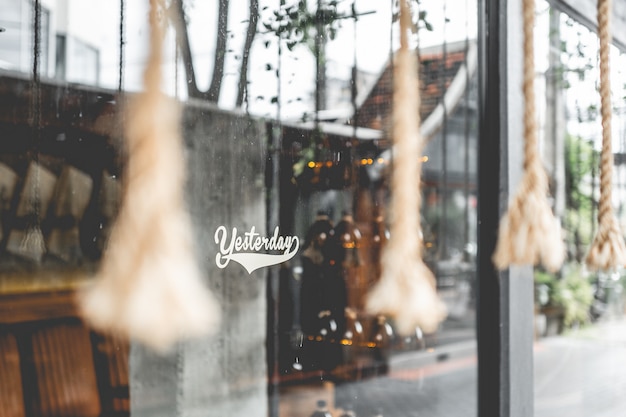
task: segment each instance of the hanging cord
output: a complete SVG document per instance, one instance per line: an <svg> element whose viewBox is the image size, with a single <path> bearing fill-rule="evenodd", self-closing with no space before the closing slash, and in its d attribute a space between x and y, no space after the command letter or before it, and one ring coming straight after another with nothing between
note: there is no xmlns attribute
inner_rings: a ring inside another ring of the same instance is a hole
<svg viewBox="0 0 626 417"><path fill-rule="evenodd" d="M611 100L610 64L611 20L612 4L611 0L598 0L597 7L598 29L600 48L600 82L602 133L602 143L600 173L600 198L597 217L598 221L598 229L587 256L586 261L589 267L604 270L626 265L626 248L618 222L613 212L612 201L613 153L612 153L611 120L612 115Z"/></svg>
<svg viewBox="0 0 626 417"><path fill-rule="evenodd" d="M354 26L353 39L353 63L351 76L352 80L351 91L351 102L353 110L353 115L352 119L353 127L353 147L356 147L358 124L358 105L357 101L358 89L357 80L358 76L357 57L357 28L358 16L356 10L356 0L352 4L351 8Z"/></svg>
<svg viewBox="0 0 626 417"><path fill-rule="evenodd" d="M41 138L41 90L40 69L41 47L41 7L40 0L33 1L33 60L31 89L32 93L31 98L32 124L33 152L33 162L28 170L27 176L32 188L31 193L32 205L30 208L34 212L26 214L30 217L28 228L21 243L21 252L39 263L46 249L40 223L42 214L41 188L40 177L39 153Z"/></svg>
<svg viewBox="0 0 626 417"><path fill-rule="evenodd" d="M123 79L124 65L125 35L125 19L124 21L125 13L125 0L120 0L120 5L119 28L119 64L118 71L119 69L118 80L118 90L120 93L123 89Z"/></svg>
<svg viewBox="0 0 626 417"><path fill-rule="evenodd" d="M39 132L41 121L41 99L40 76L40 68L39 70L41 51L41 9L40 0L35 0L33 4L33 56L32 79L33 100L32 104L33 116L33 126L36 131L36 135L40 137Z"/></svg>
<svg viewBox="0 0 626 417"><path fill-rule="evenodd" d="M445 306L437 296L435 278L421 258L423 241L420 223L421 193L421 154L423 143L419 130L419 109L420 103L416 53L410 49L408 35L412 24L409 6L405 0L400 1L400 47L394 69L393 122L392 134L395 146L392 185L392 205L391 236L382 256L382 275L380 280L368 295L366 308L371 313L388 315L394 318L398 333L404 335L414 334L417 326L426 332L433 332L446 315Z"/></svg>
<svg viewBox="0 0 626 417"><path fill-rule="evenodd" d="M440 190L441 194L441 218L439 224L439 233L438 246L439 258L443 260L448 258L447 248L448 210L448 145L447 141L448 131L448 111L446 103L447 85L447 62L448 58L446 30L447 22L446 0L443 0L442 51L442 61L440 71L440 83L441 97L440 102L443 110L441 130L441 153L442 153Z"/></svg>
<svg viewBox="0 0 626 417"><path fill-rule="evenodd" d="M31 107L33 114L32 125L33 129L34 151L34 160L38 167L39 164L39 150L41 138L41 87L40 72L41 42L41 7L40 0L35 0L33 4L33 56L32 79L32 100ZM37 177L33 184L34 188L35 211L37 222L37 228L39 228L40 205L39 196L39 182Z"/></svg>
<svg viewBox="0 0 626 417"><path fill-rule="evenodd" d="M394 17L394 11L397 0L390 0L391 14L389 33L389 55L390 77L390 85L394 86L394 65L395 67L394 58L394 33L393 29ZM389 100L389 113L391 118L393 118L393 100ZM391 151L390 160L393 164L393 147L391 147ZM383 126L384 129L389 129L389 126Z"/></svg>
<svg viewBox="0 0 626 417"><path fill-rule="evenodd" d="M356 0L351 4L351 9L353 21L353 63L351 71L351 103L353 112L351 121L352 125L352 132L351 145L349 151L349 161L352 172L351 173L352 188L356 191L359 187L359 178L361 175L361 170L359 167L359 161L357 156L358 140L358 105L357 100L358 90L357 81L358 77L357 56L357 29L358 15L356 11ZM358 217L359 204L360 192L355 192L352 200L353 213Z"/></svg>
<svg viewBox="0 0 626 417"><path fill-rule="evenodd" d="M464 188L463 186L465 204L464 211L464 217L463 242L466 249L470 242L469 236L470 218L469 210L470 206L469 157L470 118L469 112L470 106L469 102L470 94L470 84L469 53L470 48L469 33L469 1L465 0L465 7L466 14L465 21L465 55L464 59L465 73L464 110L463 108L464 126ZM464 249L464 257L470 253Z"/></svg>
<svg viewBox="0 0 626 417"><path fill-rule="evenodd" d="M129 152L123 201L102 261L96 282L81 293L80 306L84 317L95 328L128 336L162 352L182 338L203 335L216 327L220 313L219 307L202 283L201 275L195 262L191 223L184 206L185 168L182 140L179 130L180 114L177 102L166 97L161 91L164 29L159 18L164 10L162 0L150 0L150 50L144 74L144 90L130 104L125 129Z"/></svg>
<svg viewBox="0 0 626 417"><path fill-rule="evenodd" d="M547 176L542 164L538 146L534 82L535 73L534 60L534 38L535 10L534 0L523 0L523 46L524 56L523 79L524 112L524 173L517 191L500 223L497 246L493 258L495 264L498 269L505 269L512 265L528 264L533 265L540 263L549 271L557 271L564 261L565 251L560 224L553 214L547 198L549 190Z"/></svg>

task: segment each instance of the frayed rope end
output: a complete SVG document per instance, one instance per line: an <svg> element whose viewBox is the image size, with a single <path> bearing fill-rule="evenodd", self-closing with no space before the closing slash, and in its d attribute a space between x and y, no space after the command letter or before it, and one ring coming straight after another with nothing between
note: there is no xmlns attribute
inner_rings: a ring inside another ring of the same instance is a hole
<svg viewBox="0 0 626 417"><path fill-rule="evenodd" d="M85 321L95 329L138 341L161 354L167 353L173 344L181 340L210 335L216 330L220 322L221 310L211 293L200 284L200 279L181 275L174 277L155 274L138 279L130 290L121 294L119 286L113 284L111 280L102 278L78 292L78 306Z"/></svg>
<svg viewBox="0 0 626 417"><path fill-rule="evenodd" d="M591 269L608 270L626 266L626 246L619 226L615 216L611 216L610 220L599 222L599 229L590 248L586 258L586 263Z"/></svg>
<svg viewBox="0 0 626 417"><path fill-rule="evenodd" d="M393 271L384 272L380 280L368 295L366 306L367 311L374 314L383 314L393 318L396 331L401 335L414 334L416 327L420 327L426 333L434 332L447 315L447 310L444 303L439 299L434 285L435 279L431 271L420 259L412 265L403 264L402 269L397 268Z"/></svg>
<svg viewBox="0 0 626 417"><path fill-rule="evenodd" d="M501 220L498 236L498 242L492 259L495 265L499 270L503 270L512 265L536 265L540 263L549 271L554 272L560 269L565 259L566 252L559 221L554 216L545 197L535 192L528 192L522 188L512 201L507 212Z"/></svg>

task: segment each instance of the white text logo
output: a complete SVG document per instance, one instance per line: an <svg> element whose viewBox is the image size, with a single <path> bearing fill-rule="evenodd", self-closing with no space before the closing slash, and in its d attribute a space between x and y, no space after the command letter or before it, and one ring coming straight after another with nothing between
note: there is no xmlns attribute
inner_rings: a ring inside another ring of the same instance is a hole
<svg viewBox="0 0 626 417"><path fill-rule="evenodd" d="M219 247L219 252L216 256L216 263L219 268L225 268L232 261L239 263L250 273L260 268L274 265L282 263L294 257L299 248L299 239L295 236L280 236L278 226L274 230L274 234L270 237L262 236L256 232L254 225L249 232L244 232L243 235L238 235L237 228L233 227L230 237L225 226L221 226L217 228L214 236L215 242ZM275 254L263 252L280 252Z"/></svg>

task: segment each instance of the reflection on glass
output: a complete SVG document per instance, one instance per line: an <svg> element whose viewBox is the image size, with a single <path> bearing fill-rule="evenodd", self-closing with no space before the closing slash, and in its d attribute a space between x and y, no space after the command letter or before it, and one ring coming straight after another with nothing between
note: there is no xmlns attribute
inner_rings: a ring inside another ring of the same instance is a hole
<svg viewBox="0 0 626 417"><path fill-rule="evenodd" d="M405 338L397 335L391 317L369 315L364 308L365 296L381 276L380 258L389 234L389 179L393 172L393 151L388 134L392 112L393 64L386 55L380 59L377 70L368 76L352 72L350 82L358 91L346 99L357 112L347 116L326 110L313 115L308 123L284 123L282 127L281 196L281 227L305 238L302 252L291 264L292 280L281 283L290 287L280 294L292 294L289 303L293 303L293 326L290 332L303 335L303 344L294 351L292 343L279 345L279 356L299 358L303 367L294 368L288 360L279 368L280 390L278 416L312 416L317 400L325 401L334 415L392 416L443 408L442 403L465 397L472 405L475 386L474 327L475 297L477 108L476 47L473 35L449 35L456 40L440 42L444 37L420 48L421 107L422 131L426 142L423 158L423 225L426 262L436 275L438 292L448 307L449 317L436 333L426 334L419 328ZM339 109L341 101L331 102L331 94L326 94L323 106L329 109ZM442 9L425 8L425 15L444 18ZM399 380L412 392L392 393L390 386L397 390ZM453 388L443 388L442 382L456 379ZM419 392L437 394L426 400ZM473 407L464 407L464 412L471 414ZM441 361L453 370L449 375ZM442 25L433 24L442 34Z"/></svg>
<svg viewBox="0 0 626 417"><path fill-rule="evenodd" d="M406 337L397 336L392 318L365 312L365 297L381 275L381 257L389 238L389 181L394 172L390 129L396 24L390 4L376 0L335 1L274 3L264 0L243 2L169 2L164 90L184 101L184 138L188 147L189 205L194 216L201 261L209 283L222 298L223 324L216 338L181 345L170 356L158 357L134 343L128 368L129 343L85 329L71 303L75 288L96 268L114 223L124 181L123 108L125 92L139 90L146 38L145 5L98 2L45 1L42 11L40 85L32 77L34 3L23 0L0 0L0 28L0 92L0 131L7 140L0 143L0 303L7 308L0 310L0 364L17 384L0 379L0 403L10 398L17 415L61 415L65 409L77 415L160 415L175 410L192 413L211 407L225 415L248 415L253 412L284 416L401 416L433 412L454 416L451 404L461 403L465 415L472 415L476 398L474 319L475 306L477 94L475 2L467 1L459 10L432 3L415 15L420 58L422 132L425 142L422 189L425 260L437 277L437 289L448 307L449 317L436 333L426 334L419 328ZM232 263L226 271L216 268L211 238L217 225L261 231L275 206L281 233L300 237L301 249L294 259L276 268L276 283L264 269L249 276ZM262 290L268 278L268 312ZM30 99L32 91L40 92L41 105Z"/></svg>
<svg viewBox="0 0 626 417"><path fill-rule="evenodd" d="M558 274L552 274L540 269L535 270L535 327L537 338L535 349L535 417L561 414L596 416L623 412L624 403L619 390L621 376L614 371L621 365L626 352L623 338L624 324L624 269L604 272L590 271L584 265L586 254L597 229L601 127L599 110L600 96L597 87L599 77L597 36L569 16L542 2L537 5L536 31L546 40L536 51L536 61L540 63L538 85L546 94L541 96L544 109L542 128L545 139L544 155L554 192L554 210L562 218L567 248L567 262ZM625 179L624 154L626 147L624 129L613 129L614 174L613 181L613 205L620 225L624 224ZM611 73L613 95L623 96L625 75L621 69ZM624 107L622 101L614 104L612 123L624 126ZM624 53L611 46L611 68L623 68Z"/></svg>

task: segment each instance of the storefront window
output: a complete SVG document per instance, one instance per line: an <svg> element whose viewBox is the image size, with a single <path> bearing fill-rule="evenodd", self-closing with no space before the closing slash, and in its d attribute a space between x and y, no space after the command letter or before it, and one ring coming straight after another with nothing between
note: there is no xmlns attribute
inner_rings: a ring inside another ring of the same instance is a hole
<svg viewBox="0 0 626 417"><path fill-rule="evenodd" d="M198 239L219 227L272 231L273 227L300 240L300 250L289 263L249 274L234 262L223 272L212 262L216 248L210 240L199 243L201 263L225 309L220 332L210 340L189 342L162 357L138 345L129 356L126 342L85 328L71 300L75 290L97 270L121 199L125 160L119 127L125 96L114 90L140 91L147 36L146 9L135 4L87 7L69 2L47 2L39 23L42 36L33 44L33 17L39 3L15 2L23 10L3 24L4 58L27 77L3 76L6 106L13 106L23 90L40 91L41 103L26 101L2 123L8 138L2 153L2 236L3 358L9 377L1 391L17 415L144 413L172 410L199 411L207 400L230 416L256 408L272 415L311 415L318 409L361 415L404 415L410 410L443 410L462 396L464 409L471 413L476 385L475 365L476 137L476 10L470 1L460 10L444 5L421 8L413 43L419 42L423 132L427 144L424 156L423 213L425 260L437 277L437 288L450 313L437 332L425 333L418 327L408 336L398 336L392 318L365 312L365 298L381 274L380 256L389 237L389 179L393 172L391 137L393 62L398 28L389 5L376 2L336 2L277 4L251 1L248 9L221 1L219 6L173 1L169 6L164 89L184 102L183 134L188 147L189 203ZM72 86L48 83L48 55L55 57L55 78ZM33 50L39 50L39 80L31 79ZM36 230L42 245L24 245ZM26 38L25 46L15 49L14 36ZM48 22L51 17L55 23L50 44ZM225 110L204 106L200 101L216 103ZM206 383L219 378L214 390ZM71 381L80 373L80 385ZM243 108L245 115L230 111Z"/></svg>
<svg viewBox="0 0 626 417"><path fill-rule="evenodd" d="M129 167L135 147L129 146L127 128L133 123L132 100L147 87L143 74L151 49L149 3L58 0L0 0L0 265L0 402L9 416L151 416L192 415L308 417L325 415L346 416L479 415L479 375L476 328L488 278L478 276L481 241L480 205L497 204L499 191L479 190L479 156L484 157L484 87L496 82L485 75L488 45L479 33L483 1L411 2L413 18L410 45L419 59L419 121L424 150L413 157L422 167L421 182L413 187L421 196L422 259L434 275L437 294L446 306L447 317L433 332L417 327L402 336L393 317L368 311L367 296L381 277L383 254L391 236L394 164L393 103L394 70L399 43L398 1L369 0L222 0L215 2L163 1L157 19L165 28L160 88L181 107L180 132L185 174L181 206L190 219L193 256L204 287L213 295L222 317L212 334L177 342L158 352L137 339L90 328L78 304L84 288L93 283L116 240L112 238L130 182ZM613 381L621 352L618 335L624 310L622 273L589 273L582 262L597 227L600 135L596 36L566 15L538 1L536 34L537 91L542 156L550 181L552 209L562 222L568 252L566 266L556 274L534 269L534 315L522 319L534 323L535 415L546 416L592 410L619 403L612 397L598 406L597 381ZM624 219L624 136L623 132L624 56L614 48L614 205L621 224ZM484 342L492 352L504 351L500 340ZM135 282L131 276L117 284L122 294ZM514 353L503 357L510 367L518 363ZM512 319L502 312L503 329ZM499 80L498 89L514 88Z"/></svg>
<svg viewBox="0 0 626 417"><path fill-rule="evenodd" d="M537 50L537 60L541 66L537 80L545 91L543 119L543 130L546 143L544 159L551 168L555 197L554 205L563 221L568 251L568 262L557 275L539 269L535 270L536 331L538 338L535 348L535 416L545 416L560 414L598 415L599 408L611 414L621 409L615 390L599 381L616 381L614 368L623 352L615 338L622 332L624 308L623 287L623 271L601 272L590 270L584 265L585 256L598 227L597 216L600 187L599 176L601 141L598 47L598 36L567 15L541 2L537 10L537 36L550 40L549 47ZM613 204L619 223L623 228L624 180L623 152L624 146L623 118L624 56L615 46L610 51L613 100L613 149L615 165L613 180Z"/></svg>

